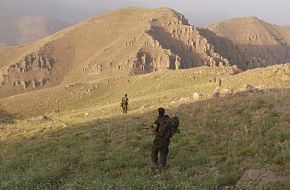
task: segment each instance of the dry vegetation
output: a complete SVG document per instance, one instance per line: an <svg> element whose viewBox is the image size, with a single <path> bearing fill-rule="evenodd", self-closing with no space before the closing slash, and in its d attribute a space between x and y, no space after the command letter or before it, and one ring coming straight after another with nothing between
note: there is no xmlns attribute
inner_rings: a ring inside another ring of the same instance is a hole
<svg viewBox="0 0 290 190"><path fill-rule="evenodd" d="M289 149L290 137L289 102L290 94L288 81L282 80L283 72L289 65L249 71L238 75L230 75L224 69L204 67L180 71L163 71L145 75L125 77L117 76L108 83L105 75L103 80L86 83L72 84L67 88L63 86L58 87L12 97L1 100L1 108L10 110L1 126L0 182L2 189L163 189L222 189L228 187L239 189L236 184L246 170L253 168L263 169L288 174L290 167L290 158ZM152 137L148 132L142 130L142 126L150 124L156 115L155 109L160 106L165 106L170 115L178 115L181 120L181 134L174 136L170 147L169 166L164 172L154 175L149 168L150 162L150 149ZM223 82L221 89L233 87L235 95L224 95L217 99L207 98L218 84L210 81L215 77L221 78ZM130 111L128 115L120 115L119 99L124 93L128 93L130 100ZM243 92L245 83L255 86L266 86L254 92ZM194 92L204 93L204 98L197 101L185 97L191 97ZM267 184L268 189L287 189L287 186L279 184ZM99 86L91 92L86 91L97 84ZM49 113L46 118L41 115L45 112ZM55 109L59 109L61 113L53 113ZM18 105L18 110L10 104ZM30 101L24 101L28 96Z"/></svg>

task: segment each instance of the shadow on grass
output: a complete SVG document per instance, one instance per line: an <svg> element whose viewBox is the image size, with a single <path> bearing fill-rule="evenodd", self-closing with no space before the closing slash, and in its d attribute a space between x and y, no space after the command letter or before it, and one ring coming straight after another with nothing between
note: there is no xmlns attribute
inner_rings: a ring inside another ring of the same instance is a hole
<svg viewBox="0 0 290 190"><path fill-rule="evenodd" d="M151 124L156 116L156 110L141 114L130 114L104 119L98 119L82 123L72 124L68 127L56 130L48 130L39 132L28 138L20 140L7 140L1 149L5 147L5 154L1 154L0 170L0 187L8 189L43 189L47 188L54 189L93 189L97 187L101 189L120 189L124 188L133 189L141 186L145 189L152 188L190 189L194 187L198 189L212 189L218 187L235 185L245 171L250 168L266 168L274 171L285 172L290 169L290 151L289 147L290 139L290 89L270 89L263 92L243 92L230 96L184 104L174 108L167 109L168 115L176 115L180 117L180 124L181 134L175 135L172 140L168 162L169 167L162 175L154 177L148 169L150 161L150 156L152 137L148 132L143 130L141 126ZM55 122L54 126L63 124Z"/></svg>
<svg viewBox="0 0 290 190"><path fill-rule="evenodd" d="M1 123L4 124L12 124L16 122L13 120L17 119L14 117L16 116L12 114L0 109L0 125Z"/></svg>

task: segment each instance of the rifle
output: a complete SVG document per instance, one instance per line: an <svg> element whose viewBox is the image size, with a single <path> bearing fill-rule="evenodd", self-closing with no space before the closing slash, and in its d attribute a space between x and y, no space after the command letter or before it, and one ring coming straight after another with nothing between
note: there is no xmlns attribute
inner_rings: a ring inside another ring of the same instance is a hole
<svg viewBox="0 0 290 190"><path fill-rule="evenodd" d="M143 129L147 130L151 129L151 126L143 126Z"/></svg>

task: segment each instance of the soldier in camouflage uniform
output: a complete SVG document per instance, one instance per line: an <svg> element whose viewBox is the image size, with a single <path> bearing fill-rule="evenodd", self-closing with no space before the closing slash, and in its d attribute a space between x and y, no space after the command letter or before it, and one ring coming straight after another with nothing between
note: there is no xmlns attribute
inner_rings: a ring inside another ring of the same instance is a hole
<svg viewBox="0 0 290 190"><path fill-rule="evenodd" d="M128 102L129 100L126 93L125 96L122 98L121 105L123 112L123 114L126 114L128 110Z"/></svg>
<svg viewBox="0 0 290 190"><path fill-rule="evenodd" d="M169 148L168 147L170 143L170 137L164 124L169 119L170 119L168 115L165 115L165 109L163 108L158 108L158 111L159 115L151 127L150 125L149 129L154 132L155 136L155 137L152 148L151 158L153 163L152 167L153 169L157 169L159 167L159 169L164 169L165 165L166 167L167 156L169 152ZM160 159L159 166L158 165L158 154L160 151Z"/></svg>

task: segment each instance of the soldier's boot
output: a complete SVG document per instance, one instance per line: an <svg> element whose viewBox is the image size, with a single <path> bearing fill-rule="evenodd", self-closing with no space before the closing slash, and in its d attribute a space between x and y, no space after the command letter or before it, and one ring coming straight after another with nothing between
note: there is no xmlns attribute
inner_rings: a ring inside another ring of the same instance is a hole
<svg viewBox="0 0 290 190"><path fill-rule="evenodd" d="M161 159L160 162L159 166L158 164L158 169L161 170L165 169L166 165L166 160Z"/></svg>

